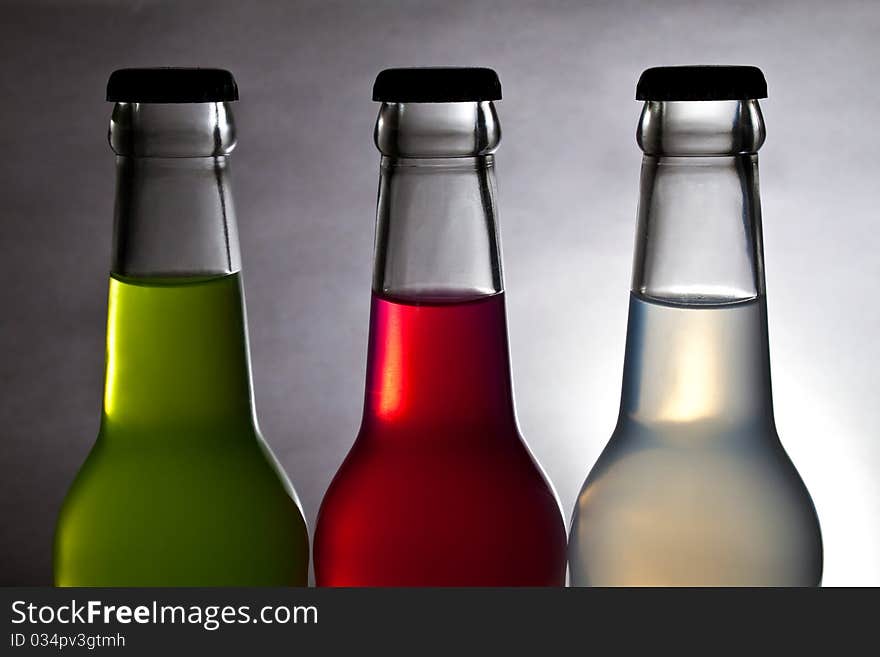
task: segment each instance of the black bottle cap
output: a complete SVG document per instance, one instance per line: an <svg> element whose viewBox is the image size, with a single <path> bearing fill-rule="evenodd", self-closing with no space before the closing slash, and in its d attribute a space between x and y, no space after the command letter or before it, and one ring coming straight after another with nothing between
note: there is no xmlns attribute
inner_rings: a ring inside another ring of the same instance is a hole
<svg viewBox="0 0 880 657"><path fill-rule="evenodd" d="M233 101L238 100L238 89L232 73L226 70L209 68L129 68L116 70L110 76L107 86L107 100L115 102L173 103L192 103Z"/></svg>
<svg viewBox="0 0 880 657"><path fill-rule="evenodd" d="M484 101L498 100L502 98L500 81L496 72L489 68L439 67L426 67L422 68L394 68L381 71L376 78L373 89L373 100L387 102L419 102L430 103Z"/></svg>
<svg viewBox="0 0 880 657"><path fill-rule="evenodd" d="M703 66L678 66L649 68L642 73L637 86L636 99L648 101L693 101L758 99L767 97L767 86L762 70L753 66L736 66L707 65Z"/></svg>

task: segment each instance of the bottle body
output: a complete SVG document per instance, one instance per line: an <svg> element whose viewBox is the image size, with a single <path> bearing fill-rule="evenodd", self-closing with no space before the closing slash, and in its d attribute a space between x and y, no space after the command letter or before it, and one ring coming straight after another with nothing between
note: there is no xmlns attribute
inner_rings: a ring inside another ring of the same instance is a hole
<svg viewBox="0 0 880 657"><path fill-rule="evenodd" d="M778 438L773 415L756 153L765 136L757 101L647 102L639 127L639 142L645 150L620 414L612 437L584 484L574 511L569 544L570 578L574 586L817 586L822 579L822 537L812 499Z"/></svg>
<svg viewBox="0 0 880 657"><path fill-rule="evenodd" d="M651 405L658 411L642 418L638 412L623 411L610 441L589 476L577 501L571 530L570 569L572 586L814 586L820 583L822 564L821 536L810 496L778 439L770 409L754 400L770 398L765 298L719 306L699 307L675 306L647 300L633 293L630 302L623 408Z"/></svg>
<svg viewBox="0 0 880 657"><path fill-rule="evenodd" d="M318 586L560 586L565 582L565 530L556 496L522 439L514 412L503 290L494 213L493 151L498 142L494 126L486 144L465 139L475 125L495 125L491 103L459 103L456 107L398 103L382 106L377 141L383 151L364 413L359 435L322 501L315 536L315 577ZM411 122L390 135L420 151L403 156L395 151L383 126L400 126L403 120ZM427 133L440 119L445 128L443 145L412 128L420 123ZM459 130L463 149L459 157L450 155L450 144Z"/></svg>
<svg viewBox="0 0 880 657"><path fill-rule="evenodd" d="M307 581L308 545L305 523L289 484L260 436L251 414L247 349L239 274L204 279L155 282L111 277L108 316L108 388L98 439L64 501L58 524L55 553L55 579L58 586L196 586L305 585Z"/></svg>
<svg viewBox="0 0 880 657"><path fill-rule="evenodd" d="M564 532L555 496L522 441L511 407L503 294L466 300L427 304L385 299L373 294L365 417L359 435L322 502L315 547L316 583L323 586L540 586L564 584Z"/></svg>
<svg viewBox="0 0 880 657"><path fill-rule="evenodd" d="M309 555L307 530L295 492L259 432L255 416L233 204L228 183L228 155L235 141L227 102L187 105L116 104L110 139L117 153L117 198L113 264L110 278L104 399L98 438L62 504L55 535L55 584L61 586L263 586L306 585Z"/></svg>

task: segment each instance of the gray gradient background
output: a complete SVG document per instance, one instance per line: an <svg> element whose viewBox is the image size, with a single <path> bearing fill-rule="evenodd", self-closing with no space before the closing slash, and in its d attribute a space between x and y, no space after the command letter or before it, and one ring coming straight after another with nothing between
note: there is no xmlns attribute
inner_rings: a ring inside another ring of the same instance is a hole
<svg viewBox="0 0 880 657"><path fill-rule="evenodd" d="M106 134L111 106L102 101L107 74L120 66L199 65L228 67L237 75L243 100L236 107L240 142L233 161L258 409L264 433L297 487L312 527L322 494L356 434L362 403L378 155L371 141L376 109L369 96L376 71L392 65L487 65L498 69L505 89L499 110L505 136L497 159L513 371L522 430L556 487L568 517L578 490L614 426L619 398L640 158L633 134L641 105L633 100L636 78L646 66L689 63L750 63L765 69L771 98L763 104L769 135L761 156L770 329L777 418L783 441L814 497L825 536L827 585L880 584L880 407L877 402L880 308L872 297L880 274L877 216L880 4L868 2L237 2L31 2L0 5L0 234L3 269L0 326L0 583L50 583L52 531L59 503L96 434L102 387L107 274L111 242L114 171Z"/></svg>

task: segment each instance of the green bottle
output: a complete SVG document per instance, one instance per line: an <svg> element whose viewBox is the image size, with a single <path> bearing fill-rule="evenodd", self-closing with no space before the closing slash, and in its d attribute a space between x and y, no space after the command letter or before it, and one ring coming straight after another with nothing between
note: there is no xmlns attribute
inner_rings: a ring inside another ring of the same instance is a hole
<svg viewBox="0 0 880 657"><path fill-rule="evenodd" d="M125 69L110 76L107 99L115 102L109 140L117 156L117 189L113 260L110 279L104 402L98 438L69 491L60 512L53 550L56 586L263 586L306 585L309 553L307 529L296 494L260 434L254 409L235 217L229 186L228 159L236 141L230 102L238 99L236 84L230 72L211 69Z"/></svg>

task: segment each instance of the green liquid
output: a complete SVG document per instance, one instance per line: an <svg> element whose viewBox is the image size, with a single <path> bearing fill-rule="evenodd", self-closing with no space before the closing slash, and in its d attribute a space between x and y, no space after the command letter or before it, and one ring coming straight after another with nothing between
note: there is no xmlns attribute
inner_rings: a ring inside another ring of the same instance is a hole
<svg viewBox="0 0 880 657"><path fill-rule="evenodd" d="M60 586L212 586L307 585L308 533L295 493L259 433L253 412L248 349L239 275L219 277L166 281L111 278L108 314L106 383L100 435L63 503L55 538L55 583Z"/></svg>

